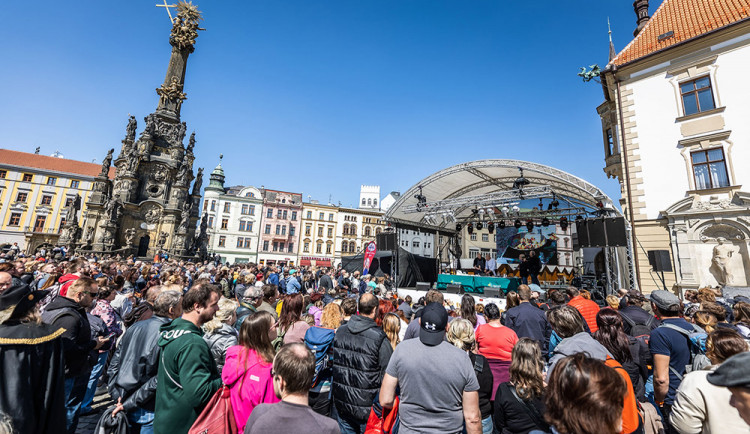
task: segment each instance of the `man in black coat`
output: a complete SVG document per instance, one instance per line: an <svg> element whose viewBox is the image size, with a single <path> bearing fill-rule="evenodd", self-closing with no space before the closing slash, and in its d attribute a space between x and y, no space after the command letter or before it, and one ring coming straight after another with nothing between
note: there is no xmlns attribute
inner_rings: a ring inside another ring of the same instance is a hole
<svg viewBox="0 0 750 434"><path fill-rule="evenodd" d="M82 277L76 280L47 306L42 316L44 322L58 328L64 328L65 332L61 334L65 363L65 392L66 426L68 434L74 434L78 423L81 405L83 401L92 366L89 361L89 352L100 348L109 340L101 337L92 340L91 329L86 313L86 308L90 307L98 292L98 286L94 280L86 277Z"/></svg>
<svg viewBox="0 0 750 434"><path fill-rule="evenodd" d="M108 386L110 395L120 403L113 413L124 411L135 433L153 428L157 379L160 350L157 344L161 326L170 322L182 314L181 295L178 291L167 290L160 293L154 304L154 316L149 319L137 322L126 331L110 363L108 370L109 382Z"/></svg>
<svg viewBox="0 0 750 434"><path fill-rule="evenodd" d="M376 325L374 318L380 301L371 292L360 296L358 305L359 315L354 316L337 330L333 345L333 379L332 392L335 417L338 421L342 432L349 433L363 434L372 404L380 388L384 374L393 351L391 345L382 329Z"/></svg>
<svg viewBox="0 0 750 434"><path fill-rule="evenodd" d="M33 434L59 433L66 420L65 405L65 394L63 374L64 366L62 341L60 337L65 330L41 323L36 305L38 301L46 295L47 291L32 291L27 284L13 286L0 292L0 370L3 374L0 378L0 412L7 414L12 421L15 432Z"/></svg>

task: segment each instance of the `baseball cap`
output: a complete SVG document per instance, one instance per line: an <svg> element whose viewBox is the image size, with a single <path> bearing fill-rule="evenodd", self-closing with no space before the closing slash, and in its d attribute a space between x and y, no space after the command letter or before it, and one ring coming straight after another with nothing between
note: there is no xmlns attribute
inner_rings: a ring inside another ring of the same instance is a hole
<svg viewBox="0 0 750 434"><path fill-rule="evenodd" d="M448 322L448 315L444 307L439 303L433 302L424 307L421 315L419 337L422 343L429 346L435 346L440 344L444 339L446 331L446 327Z"/></svg>
<svg viewBox="0 0 750 434"><path fill-rule="evenodd" d="M750 352L742 352L729 358L720 365L717 369L710 373L707 377L708 382L716 386L725 387L737 387L750 388Z"/></svg>
<svg viewBox="0 0 750 434"><path fill-rule="evenodd" d="M641 302L646 300L644 296L641 293L641 292L635 289L632 289L627 292L627 295L628 299L632 299L632 300Z"/></svg>
<svg viewBox="0 0 750 434"><path fill-rule="evenodd" d="M679 311L680 301L678 297L672 293L668 291L664 290L655 290L650 295L650 299L657 307L666 311Z"/></svg>

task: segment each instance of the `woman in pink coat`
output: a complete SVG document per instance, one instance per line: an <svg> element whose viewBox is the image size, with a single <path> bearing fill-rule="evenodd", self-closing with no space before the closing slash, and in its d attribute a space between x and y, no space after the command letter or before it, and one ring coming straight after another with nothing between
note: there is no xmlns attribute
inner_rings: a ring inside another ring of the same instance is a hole
<svg viewBox="0 0 750 434"><path fill-rule="evenodd" d="M271 341L277 337L275 323L271 314L264 311L259 311L246 318L241 327L239 335L239 345L232 346L227 351L226 361L222 373L222 379L224 383L230 386L231 402L238 428L238 432L242 432L251 413L256 406L261 403L275 403L281 400L275 396L272 373L272 365L274 353Z"/></svg>

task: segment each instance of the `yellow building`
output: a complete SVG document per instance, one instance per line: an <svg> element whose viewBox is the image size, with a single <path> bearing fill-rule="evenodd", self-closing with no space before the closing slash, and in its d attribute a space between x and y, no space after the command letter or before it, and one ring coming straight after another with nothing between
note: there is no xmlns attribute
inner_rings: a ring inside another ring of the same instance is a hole
<svg viewBox="0 0 750 434"><path fill-rule="evenodd" d="M65 221L65 208L77 195L81 196L81 206L79 222L86 211L86 203L92 189L94 177L101 172L101 165L4 149L0 149L0 247L17 242L22 251L33 252L43 244L55 245ZM114 177L114 168L110 168L109 178Z"/></svg>
<svg viewBox="0 0 750 434"><path fill-rule="evenodd" d="M314 262L316 266L334 266L336 252L335 245L337 232L338 206L324 205L313 201L303 204L301 230L299 246L299 265L310 265Z"/></svg>

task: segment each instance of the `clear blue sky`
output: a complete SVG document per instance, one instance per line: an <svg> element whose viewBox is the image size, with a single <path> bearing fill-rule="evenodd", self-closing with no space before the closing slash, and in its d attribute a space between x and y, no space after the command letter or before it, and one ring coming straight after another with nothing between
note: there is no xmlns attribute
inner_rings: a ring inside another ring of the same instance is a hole
<svg viewBox="0 0 750 434"><path fill-rule="evenodd" d="M197 134L196 164L211 172L222 152L228 185L243 184L300 192L315 199L355 204L361 184L379 184L382 192L403 191L427 175L454 164L484 158L517 158L555 166L595 183L616 200L619 196L618 184L603 174L603 147L596 107L604 98L599 84L580 81L578 67L607 61L607 16L611 19L615 46L619 50L632 39L635 17L630 0L596 2L479 0L466 1L416 0L306 0L197 1L208 31L202 32L188 66L182 117ZM167 44L170 25L164 9L155 7L156 0L79 0L71 2L3 0L0 6L0 51L3 57L0 80L0 147L31 152L39 145L45 155L60 150L68 158L100 161L111 146L119 149L129 112L136 116L142 129L142 118L154 110L159 99L153 90L163 81L171 47ZM652 1L652 13L660 2Z"/></svg>

